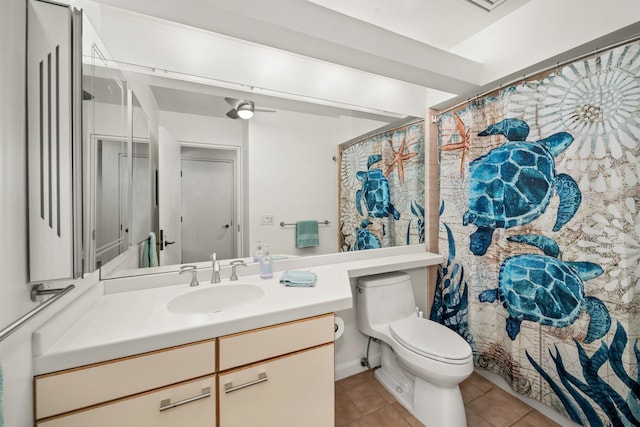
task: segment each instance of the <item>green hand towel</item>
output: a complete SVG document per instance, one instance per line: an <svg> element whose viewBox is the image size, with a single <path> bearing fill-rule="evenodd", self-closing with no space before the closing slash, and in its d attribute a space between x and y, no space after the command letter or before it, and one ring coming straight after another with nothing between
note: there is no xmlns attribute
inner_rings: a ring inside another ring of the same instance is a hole
<svg viewBox="0 0 640 427"><path fill-rule="evenodd" d="M300 221L296 223L296 247L298 248L315 247L319 245L318 228L318 222L309 220L310 221Z"/></svg>
<svg viewBox="0 0 640 427"><path fill-rule="evenodd" d="M159 266L159 262L157 254L156 239L155 233L151 232L148 240L149 242L149 267L157 267Z"/></svg>
<svg viewBox="0 0 640 427"><path fill-rule="evenodd" d="M139 266L141 268L145 268L149 267L149 239L148 239L144 241L143 246L142 254L140 259Z"/></svg>

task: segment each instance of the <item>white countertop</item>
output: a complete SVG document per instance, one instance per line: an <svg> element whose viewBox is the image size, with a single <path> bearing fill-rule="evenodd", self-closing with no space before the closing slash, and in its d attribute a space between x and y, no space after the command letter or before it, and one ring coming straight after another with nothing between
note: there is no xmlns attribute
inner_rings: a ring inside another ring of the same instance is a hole
<svg viewBox="0 0 640 427"><path fill-rule="evenodd" d="M282 271L276 271L272 279L264 280L255 275L241 277L236 283L225 279L219 284L202 283L197 287L190 287L186 284L148 288L127 292L108 293L100 296L89 306L58 336L47 346L40 343L52 340L45 334L51 334L55 327L44 327L34 332L34 374L42 374L118 358L294 320L347 309L353 306L352 290L350 278L391 271L423 267L439 264L444 260L441 255L422 252L299 268L317 273L316 287L287 287L279 283ZM169 311L166 306L173 298L186 293L217 286L231 286L235 284L254 284L264 289L264 297L254 302L217 313L197 314L177 314Z"/></svg>

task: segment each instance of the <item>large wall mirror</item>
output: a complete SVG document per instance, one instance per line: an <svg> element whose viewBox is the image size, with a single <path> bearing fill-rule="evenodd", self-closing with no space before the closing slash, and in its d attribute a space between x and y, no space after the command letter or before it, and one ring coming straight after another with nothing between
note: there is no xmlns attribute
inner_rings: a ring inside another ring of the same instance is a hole
<svg viewBox="0 0 640 427"><path fill-rule="evenodd" d="M96 222L89 228L95 235L87 269L103 268L102 277L120 277L176 270L186 263L208 267L214 251L224 261L242 258L249 262L258 243L268 244L274 259L334 253L339 251L338 194L339 164L339 145L406 119L407 113L396 113L365 105L351 105L343 101L271 90L258 90L250 84L223 82L206 77L158 68L148 64L133 64L105 58L94 51L85 61L85 144L90 148L87 160L91 167L86 175L90 217ZM319 220L319 245L311 248L296 248L294 223L302 220ZM243 100L254 102L254 116L247 120L239 119L234 108ZM155 249L157 262L148 262L147 253Z"/></svg>

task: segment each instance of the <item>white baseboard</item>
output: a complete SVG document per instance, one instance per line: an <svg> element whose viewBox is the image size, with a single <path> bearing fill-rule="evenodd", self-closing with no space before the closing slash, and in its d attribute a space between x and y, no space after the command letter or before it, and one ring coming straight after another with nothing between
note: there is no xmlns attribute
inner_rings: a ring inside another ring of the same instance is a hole
<svg viewBox="0 0 640 427"><path fill-rule="evenodd" d="M347 362L335 366L335 372L334 376L336 381L352 376L370 369L362 366L359 359L356 360L351 360ZM371 368L380 366L380 354L375 354L370 358L369 363Z"/></svg>

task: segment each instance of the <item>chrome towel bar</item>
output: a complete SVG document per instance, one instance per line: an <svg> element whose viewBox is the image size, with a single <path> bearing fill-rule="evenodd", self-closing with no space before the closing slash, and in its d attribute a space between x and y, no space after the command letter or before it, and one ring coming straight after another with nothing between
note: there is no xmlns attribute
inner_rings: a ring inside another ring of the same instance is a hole
<svg viewBox="0 0 640 427"><path fill-rule="evenodd" d="M41 289L42 285L38 285L33 288L31 292L31 297L35 302L35 298L39 295L47 295L52 294L54 295L43 302L9 325L0 331L0 341L2 341L13 333L44 309L70 291L76 287L72 284L64 288L58 289Z"/></svg>
<svg viewBox="0 0 640 427"><path fill-rule="evenodd" d="M280 226L282 227L292 225L296 225L296 223L290 223L280 222ZM322 221L318 221L318 224L322 224L326 225L330 224L330 221L326 220Z"/></svg>

